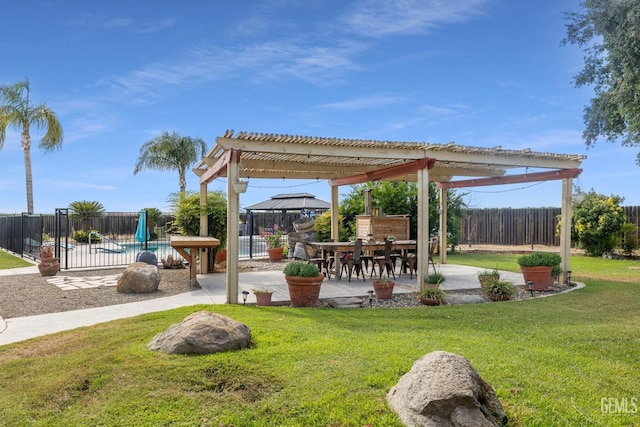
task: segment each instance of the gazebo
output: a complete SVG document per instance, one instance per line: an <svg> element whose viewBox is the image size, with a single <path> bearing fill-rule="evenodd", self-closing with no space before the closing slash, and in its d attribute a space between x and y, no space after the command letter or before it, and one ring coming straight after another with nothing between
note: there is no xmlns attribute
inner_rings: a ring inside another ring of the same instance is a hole
<svg viewBox="0 0 640 427"><path fill-rule="evenodd" d="M418 182L418 225L417 246L418 268L416 279L419 285L428 265L428 182L433 181L442 189L555 180L562 180L562 227L560 240L562 281L569 267L571 204L572 180L583 171L579 168L585 156L542 152L535 152L529 149L510 150L499 147L489 148L419 142L402 142L299 136L228 131L216 139L216 144L194 169L200 180L201 202L206 203L207 184L219 177L226 177L228 190L227 265L227 303L238 303L238 223L239 213L239 192L246 191L245 178L326 179L331 187L332 237L338 237L338 186L351 185L377 180L401 180ZM440 191L440 236L446 236L447 191ZM446 262L446 241L440 239L440 263ZM207 235L207 218L205 214L201 218L201 235ZM535 173L529 169L541 169Z"/></svg>
<svg viewBox="0 0 640 427"><path fill-rule="evenodd" d="M293 221L291 218L296 214L307 216L314 216L330 209L332 204L323 200L317 199L315 195L308 193L290 193L286 194L278 194L271 197L270 199L245 207L247 214L247 223L250 229L252 235L254 231L254 222L255 216L266 215L270 212L273 213L279 213L277 223L285 227L290 227ZM259 217L257 223L260 224Z"/></svg>

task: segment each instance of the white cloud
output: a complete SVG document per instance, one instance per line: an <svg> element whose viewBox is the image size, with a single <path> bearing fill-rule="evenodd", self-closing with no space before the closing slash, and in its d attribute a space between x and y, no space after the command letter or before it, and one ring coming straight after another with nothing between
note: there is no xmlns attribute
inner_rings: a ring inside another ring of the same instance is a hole
<svg viewBox="0 0 640 427"><path fill-rule="evenodd" d="M339 102L319 105L323 108L338 110L356 110L381 107L382 106L397 104L404 102L406 99L402 97L385 95L371 95L371 96L356 98L350 100Z"/></svg>
<svg viewBox="0 0 640 427"><path fill-rule="evenodd" d="M343 15L342 22L346 25L346 29L361 36L374 37L380 37L390 35L408 35L424 33L433 28L443 25L462 22L466 21L482 14L487 0L396 0L392 1L384 0L361 0L353 8Z"/></svg>

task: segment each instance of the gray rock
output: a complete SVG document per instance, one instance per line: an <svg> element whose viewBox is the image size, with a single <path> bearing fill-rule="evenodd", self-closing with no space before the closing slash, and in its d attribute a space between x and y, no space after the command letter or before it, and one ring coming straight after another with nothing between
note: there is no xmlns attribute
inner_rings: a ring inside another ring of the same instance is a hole
<svg viewBox="0 0 640 427"><path fill-rule="evenodd" d="M150 251L140 251L136 256L135 262L143 262L148 264L151 265L157 266L158 264L157 256L152 252Z"/></svg>
<svg viewBox="0 0 640 427"><path fill-rule="evenodd" d="M464 357L443 351L435 351L419 359L389 392L387 396L389 404L406 426L475 426L502 426L507 424L507 417L493 389L479 375Z"/></svg>
<svg viewBox="0 0 640 427"><path fill-rule="evenodd" d="M157 266L141 262L136 262L127 267L123 273L118 279L116 289L120 293L151 293L157 291L160 283L160 274Z"/></svg>
<svg viewBox="0 0 640 427"><path fill-rule="evenodd" d="M468 304L485 303L488 301L481 295L472 295L460 294L448 293L446 298L448 304L452 305L461 304Z"/></svg>
<svg viewBox="0 0 640 427"><path fill-rule="evenodd" d="M250 343L251 331L248 326L223 315L206 311L202 311L191 314L180 323L172 325L164 331L156 335L148 345L148 349L161 351L172 354L206 354L246 348Z"/></svg>

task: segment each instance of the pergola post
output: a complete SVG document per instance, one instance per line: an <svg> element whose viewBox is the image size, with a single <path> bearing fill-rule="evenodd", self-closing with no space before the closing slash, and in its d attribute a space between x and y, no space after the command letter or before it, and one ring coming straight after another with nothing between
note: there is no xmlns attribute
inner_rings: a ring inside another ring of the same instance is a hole
<svg viewBox="0 0 640 427"><path fill-rule="evenodd" d="M560 267L561 270L559 279L560 283L564 283L566 279L566 272L571 269L570 264L571 229L572 213L572 178L566 178L562 180L562 196L561 219L560 242L560 255L562 259Z"/></svg>
<svg viewBox="0 0 640 427"><path fill-rule="evenodd" d="M239 246L239 195L234 188L233 183L238 181L238 162L240 153L234 150L231 160L227 166L227 256L226 277L227 289L226 302L229 304L238 304L239 277L238 270Z"/></svg>
<svg viewBox="0 0 640 427"><path fill-rule="evenodd" d="M339 186L332 186L331 189L331 238L335 240L335 241L339 241L339 209L338 192Z"/></svg>
<svg viewBox="0 0 640 427"><path fill-rule="evenodd" d="M200 218L200 227L199 236L204 237L208 236L208 216L204 213L206 209L207 201L207 183L200 183L200 207L201 211ZM208 259L208 250L203 250L200 254L200 274L204 274L207 273Z"/></svg>
<svg viewBox="0 0 640 427"><path fill-rule="evenodd" d="M447 246L447 218L448 190L444 188L440 188L439 207L439 260L440 264L446 264Z"/></svg>
<svg viewBox="0 0 640 427"><path fill-rule="evenodd" d="M418 216L416 249L417 263L417 270L416 277L418 290L424 288L423 279L428 271L429 243L429 175L428 168L417 169L418 210L417 211Z"/></svg>

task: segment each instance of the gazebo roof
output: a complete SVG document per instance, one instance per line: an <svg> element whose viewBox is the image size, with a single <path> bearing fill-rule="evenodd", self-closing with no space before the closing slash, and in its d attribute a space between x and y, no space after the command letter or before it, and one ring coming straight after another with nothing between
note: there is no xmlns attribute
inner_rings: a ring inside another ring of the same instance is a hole
<svg viewBox="0 0 640 427"><path fill-rule="evenodd" d="M244 208L248 211L255 210L277 210L281 211L286 210L319 209L329 210L332 207L330 203L316 198L316 196L308 193L293 193L291 194L279 194L271 197L271 199Z"/></svg>
<svg viewBox="0 0 640 427"><path fill-rule="evenodd" d="M499 147L487 148L458 145L454 143L440 144L421 142L401 142L285 135L241 132L234 135L234 130L229 130L216 139L216 144L194 169L201 182L209 182L218 177L226 175L226 166L230 160L232 151L240 152L239 173L240 178L268 178L323 179L333 180L332 185L343 185L358 176L395 168L400 169L412 163L429 160L429 180L436 182L449 182L455 177L502 177L510 170L521 169L522 173L533 167L548 171L578 168L585 156L532 151L531 149L512 150ZM390 179L416 181L415 169L407 168L406 173L394 174Z"/></svg>

